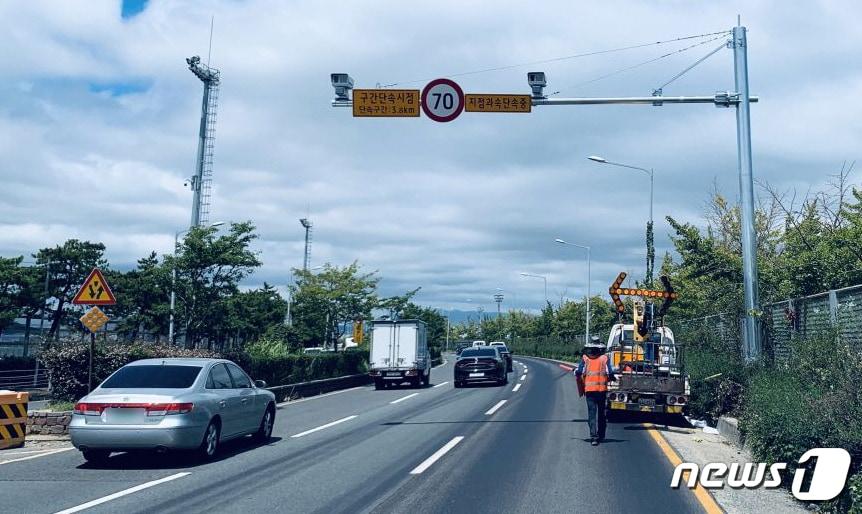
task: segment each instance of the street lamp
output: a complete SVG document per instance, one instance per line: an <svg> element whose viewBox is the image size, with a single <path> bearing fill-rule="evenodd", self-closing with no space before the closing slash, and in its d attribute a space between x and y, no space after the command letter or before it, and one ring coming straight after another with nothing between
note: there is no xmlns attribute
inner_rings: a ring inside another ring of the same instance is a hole
<svg viewBox="0 0 862 514"><path fill-rule="evenodd" d="M604 158L599 156L587 156L589 160L599 163L637 170L645 173L649 176L650 182L650 201L649 220L647 226L647 266L646 281L648 286L652 285L655 254L653 244L653 216L654 170L631 165L608 161Z"/></svg>
<svg viewBox="0 0 862 514"><path fill-rule="evenodd" d="M175 296L176 274L176 264L175 262L178 244L178 239L180 235L187 233L191 230L191 228L175 232L175 241L173 250L172 273L172 278L170 300L170 311L169 334L169 344L173 344L174 340L174 324ZM217 227L225 224L225 221L217 221L209 225L209 227Z"/></svg>
<svg viewBox="0 0 862 514"><path fill-rule="evenodd" d="M545 303L547 304L548 300L547 291L547 278L546 276L527 273L521 272L520 275L525 277L529 277L538 278L542 279L544 283L544 291Z"/></svg>
<svg viewBox="0 0 862 514"><path fill-rule="evenodd" d="M590 288L591 278L591 247L574 243L571 243L559 238L554 241L559 244L581 248L587 250L587 293L586 316L586 323L585 344L589 343L590 339L591 304L591 292Z"/></svg>

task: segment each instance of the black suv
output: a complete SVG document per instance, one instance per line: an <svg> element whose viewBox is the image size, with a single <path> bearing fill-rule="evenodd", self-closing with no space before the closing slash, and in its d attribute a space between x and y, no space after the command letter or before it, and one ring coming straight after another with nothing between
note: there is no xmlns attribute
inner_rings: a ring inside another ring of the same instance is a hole
<svg viewBox="0 0 862 514"><path fill-rule="evenodd" d="M454 367L454 387L459 388L469 382L495 381L499 385L504 385L508 383L507 362L496 347L486 347L474 347L463 350L456 360Z"/></svg>
<svg viewBox="0 0 862 514"><path fill-rule="evenodd" d="M513 372L513 359L511 354L504 342L495 341L490 343L491 346L497 348L505 360L507 364L507 372Z"/></svg>

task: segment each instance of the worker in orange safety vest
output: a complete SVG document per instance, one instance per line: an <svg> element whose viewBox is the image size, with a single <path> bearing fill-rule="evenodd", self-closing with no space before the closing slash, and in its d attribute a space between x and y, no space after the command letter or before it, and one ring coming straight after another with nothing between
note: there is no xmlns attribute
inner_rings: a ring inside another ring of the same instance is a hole
<svg viewBox="0 0 862 514"><path fill-rule="evenodd" d="M576 376L583 381L588 410L590 437L590 441L593 446L597 446L605 437L606 425L606 401L608 386L608 382L616 380L609 358L604 352L604 347L598 337L593 336L589 343L585 345L585 352L575 372Z"/></svg>

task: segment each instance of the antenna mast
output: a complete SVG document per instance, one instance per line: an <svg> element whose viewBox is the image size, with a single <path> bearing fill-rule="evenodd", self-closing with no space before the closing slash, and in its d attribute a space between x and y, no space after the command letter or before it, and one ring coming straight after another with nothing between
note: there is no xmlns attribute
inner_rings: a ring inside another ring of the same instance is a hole
<svg viewBox="0 0 862 514"><path fill-rule="evenodd" d="M211 202L212 178L215 131L220 75L219 70L200 63L200 56L194 56L186 59L189 68L203 83L203 95L195 173L191 181L191 187L194 194L190 227L195 227L208 222Z"/></svg>
<svg viewBox="0 0 862 514"><path fill-rule="evenodd" d="M311 236L312 222L307 218L303 218L299 220L301 224L305 229L305 246L303 268L304 272L308 270L310 262L311 250Z"/></svg>

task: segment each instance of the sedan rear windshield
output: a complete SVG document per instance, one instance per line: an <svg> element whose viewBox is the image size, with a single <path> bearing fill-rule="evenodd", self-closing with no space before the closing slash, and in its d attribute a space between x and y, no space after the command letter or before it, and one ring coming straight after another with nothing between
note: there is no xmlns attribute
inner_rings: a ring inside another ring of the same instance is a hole
<svg viewBox="0 0 862 514"><path fill-rule="evenodd" d="M184 389L192 386L202 368L198 366L174 365L136 365L123 367L102 384L100 388L168 388Z"/></svg>
<svg viewBox="0 0 862 514"><path fill-rule="evenodd" d="M474 348L474 349L465 350L461 353L461 357L495 357L498 353L493 349L478 349Z"/></svg>

